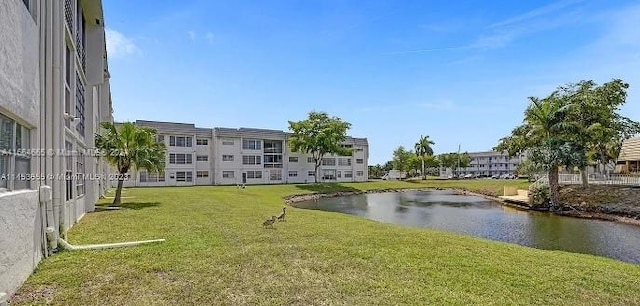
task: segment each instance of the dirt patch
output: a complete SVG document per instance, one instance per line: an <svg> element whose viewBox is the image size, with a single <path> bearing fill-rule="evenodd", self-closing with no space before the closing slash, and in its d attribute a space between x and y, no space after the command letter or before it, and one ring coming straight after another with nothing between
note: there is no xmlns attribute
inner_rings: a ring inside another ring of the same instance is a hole
<svg viewBox="0 0 640 306"><path fill-rule="evenodd" d="M583 188L580 186L565 186L560 189L560 200L564 205L564 214L585 217L590 217L610 220L623 221L613 217L619 217L631 221L635 220L640 225L640 188L621 186L592 185L587 188Z"/></svg>
<svg viewBox="0 0 640 306"><path fill-rule="evenodd" d="M11 299L9 304L20 304L29 302L32 303L39 303L48 304L52 302L56 289L52 286L43 285L37 288L23 288L16 293Z"/></svg>

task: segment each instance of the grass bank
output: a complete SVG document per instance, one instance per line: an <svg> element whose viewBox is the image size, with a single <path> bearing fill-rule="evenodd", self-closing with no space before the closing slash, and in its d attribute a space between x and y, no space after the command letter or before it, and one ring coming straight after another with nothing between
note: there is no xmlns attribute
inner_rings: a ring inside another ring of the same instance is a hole
<svg viewBox="0 0 640 306"><path fill-rule="evenodd" d="M338 305L403 304L640 304L640 266L588 255L540 250L434 230L384 224L344 214L289 208L287 222L278 222L273 230L261 228L262 219L280 211L284 196L308 192L394 188L448 187L500 189L504 183L483 179L488 185L471 181L379 182L351 184L252 186L242 189L231 187L138 188L126 190L126 210L97 212L86 215L69 233L72 244L81 244L162 238L168 239L165 243L124 249L95 251L63 252L43 261L14 298L12 305L50 302L55 305L116 305L191 304L206 305L283 304L305 305L330 304Z"/></svg>

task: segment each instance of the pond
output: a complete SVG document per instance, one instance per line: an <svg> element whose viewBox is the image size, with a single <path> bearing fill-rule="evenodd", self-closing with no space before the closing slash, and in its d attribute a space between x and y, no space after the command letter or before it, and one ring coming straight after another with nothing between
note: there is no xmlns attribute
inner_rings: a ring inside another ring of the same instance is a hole
<svg viewBox="0 0 640 306"><path fill-rule="evenodd" d="M364 194L340 197L325 198L297 203L296 207L351 214L378 221L402 225L433 228L528 246L541 249L570 251L609 257L632 263L640 264L640 226L590 219L584 219L560 216L547 213L518 210L502 205L498 202L475 196L461 195L449 190L431 190L427 191L414 191Z"/></svg>

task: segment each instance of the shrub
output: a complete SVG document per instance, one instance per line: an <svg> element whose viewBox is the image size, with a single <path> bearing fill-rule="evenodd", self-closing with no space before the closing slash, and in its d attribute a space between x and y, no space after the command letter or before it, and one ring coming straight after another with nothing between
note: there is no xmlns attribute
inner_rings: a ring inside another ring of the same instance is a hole
<svg viewBox="0 0 640 306"><path fill-rule="evenodd" d="M533 184L529 186L529 204L532 208L541 209L546 209L550 207L550 197L549 186L545 184Z"/></svg>

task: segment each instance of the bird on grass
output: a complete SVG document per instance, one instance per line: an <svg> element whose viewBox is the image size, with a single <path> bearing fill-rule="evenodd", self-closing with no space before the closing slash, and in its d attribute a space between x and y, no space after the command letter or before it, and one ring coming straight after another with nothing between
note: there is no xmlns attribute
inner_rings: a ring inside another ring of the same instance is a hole
<svg viewBox="0 0 640 306"><path fill-rule="evenodd" d="M273 224L274 224L276 220L276 216L272 216L270 219L266 219L262 224L264 228L270 227L268 228L273 228Z"/></svg>
<svg viewBox="0 0 640 306"><path fill-rule="evenodd" d="M285 221L286 210L285 212L286 207L283 207L282 212L277 216L277 220L280 221Z"/></svg>

